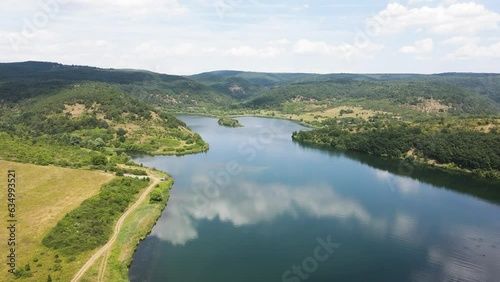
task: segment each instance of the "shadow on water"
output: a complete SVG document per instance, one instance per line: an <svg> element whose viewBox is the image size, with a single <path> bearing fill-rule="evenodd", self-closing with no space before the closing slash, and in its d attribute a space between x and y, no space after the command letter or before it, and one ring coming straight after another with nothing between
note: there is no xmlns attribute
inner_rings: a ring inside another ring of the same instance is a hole
<svg viewBox="0 0 500 282"><path fill-rule="evenodd" d="M500 204L500 181L487 179L482 178L457 171L453 171L424 165L403 160L397 160L384 158L358 152L339 150L326 146L303 144L294 142L304 149L317 150L328 154L332 156L343 156L361 163L373 168L391 173L400 176L409 178L444 189L455 191L464 194L473 196L496 204Z"/></svg>

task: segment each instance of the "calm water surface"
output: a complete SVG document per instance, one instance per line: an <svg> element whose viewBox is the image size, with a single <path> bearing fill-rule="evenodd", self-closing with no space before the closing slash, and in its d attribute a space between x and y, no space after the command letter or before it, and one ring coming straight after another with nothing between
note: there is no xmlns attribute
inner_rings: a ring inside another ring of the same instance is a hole
<svg viewBox="0 0 500 282"><path fill-rule="evenodd" d="M303 147L291 141L291 132L306 129L290 121L258 118L239 118L244 128L221 128L213 118L182 116L181 119L210 143L210 152L180 157L139 157L134 161L166 171L173 175L175 182L167 208L149 236L139 246L133 258L129 276L132 281L184 282L261 281L500 281L500 208L498 204L498 185L481 183L467 176L450 175L442 172L403 165L396 161L389 161L358 154L348 154ZM475 191L475 197L467 191Z"/></svg>

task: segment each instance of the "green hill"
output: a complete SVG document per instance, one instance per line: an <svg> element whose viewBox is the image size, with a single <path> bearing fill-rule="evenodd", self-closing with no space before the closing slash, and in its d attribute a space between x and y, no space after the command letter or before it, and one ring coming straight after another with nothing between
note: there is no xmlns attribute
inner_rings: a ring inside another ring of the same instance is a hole
<svg viewBox="0 0 500 282"><path fill-rule="evenodd" d="M419 74L332 74L308 76L298 80L295 82L315 82L356 81L377 81L394 82L398 81L415 82L430 82L450 84L454 86L471 90L479 94L487 97L498 103L500 103L500 80L500 74L488 73L444 73L440 74L427 75Z"/></svg>
<svg viewBox="0 0 500 282"><path fill-rule="evenodd" d="M15 102L27 98L60 89L76 83L89 82L98 82L110 84L152 105L160 106L164 108L179 108L195 107L202 108L208 106L222 106L231 103L231 97L217 92L205 85L185 77L172 75L160 74L146 71L132 70L103 69L84 66L70 66L52 63L34 62L24 62L22 63L8 63L0 64L0 101Z"/></svg>
<svg viewBox="0 0 500 282"><path fill-rule="evenodd" d="M0 157L11 160L76 167L103 166L114 159L124 161L120 152L139 152L155 154L182 154L203 151L208 148L199 135L190 131L183 122L164 112L159 112L150 106L113 85L93 82L70 84L62 84L55 88L44 88L37 92L36 83L29 86L34 90L21 98L14 96L2 96L11 99L0 106L0 133L2 137L0 143ZM33 147L39 148L32 153Z"/></svg>
<svg viewBox="0 0 500 282"><path fill-rule="evenodd" d="M265 91L278 86L288 84L297 81L297 80L315 76L314 74L292 73L268 73L254 72L232 71L214 71L190 76L188 77L210 87L215 91L232 97L237 100L243 100L259 94Z"/></svg>
<svg viewBox="0 0 500 282"><path fill-rule="evenodd" d="M414 106L422 105L432 101L436 106L438 110L454 114L490 114L497 113L499 109L498 103L469 89L442 82L414 81L383 81L361 80L345 80L306 82L286 85L269 90L253 98L244 104L248 107L270 109L280 109L288 102L317 102L325 104L330 102L338 104L343 101L349 100L354 104L363 103L364 107L368 108L377 101L387 101L394 106L410 109Z"/></svg>
<svg viewBox="0 0 500 282"><path fill-rule="evenodd" d="M40 62L0 63L0 100L7 103L58 91L71 85L86 82L98 82L112 85L157 108L178 112L209 113L214 109L260 109L281 110L284 104L291 101L326 101L351 99L364 100L363 105L380 103L389 101L391 106L409 109L415 106L425 107L432 98L432 103L439 103L441 108L454 114L487 114L498 111L500 103L500 74L449 73L432 75L412 74L322 74L245 72L241 71L215 71L183 77L138 70L103 69L84 66L71 66L54 63Z"/></svg>

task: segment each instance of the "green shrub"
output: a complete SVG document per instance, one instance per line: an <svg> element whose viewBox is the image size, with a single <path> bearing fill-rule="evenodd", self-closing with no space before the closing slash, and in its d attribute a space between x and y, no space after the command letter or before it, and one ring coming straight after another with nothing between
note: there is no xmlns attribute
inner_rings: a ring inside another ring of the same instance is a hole
<svg viewBox="0 0 500 282"><path fill-rule="evenodd" d="M148 185L149 183L140 179L128 178L121 178L112 181L102 187L100 193L86 200L77 208L69 213L61 220L57 224L45 237L42 242L47 247L54 249L63 254L73 256L85 251L94 249L107 241L112 232L114 222L126 209L136 193Z"/></svg>

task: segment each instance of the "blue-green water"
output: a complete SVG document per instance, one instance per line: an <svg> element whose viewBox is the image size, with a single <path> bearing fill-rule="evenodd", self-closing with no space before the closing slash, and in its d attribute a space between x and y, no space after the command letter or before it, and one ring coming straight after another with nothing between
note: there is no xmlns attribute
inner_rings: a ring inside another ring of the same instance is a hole
<svg viewBox="0 0 500 282"><path fill-rule="evenodd" d="M178 157L139 157L134 161L166 171L173 175L175 182L168 205L151 234L139 245L130 268L130 281L187 282L260 281L500 281L500 207L497 205L499 185L479 182L467 176L454 175L358 154L348 154L300 146L291 140L291 132L306 129L290 121L258 118L239 118L244 128L228 128L219 126L214 118L182 116L184 122L211 144L208 153Z"/></svg>

